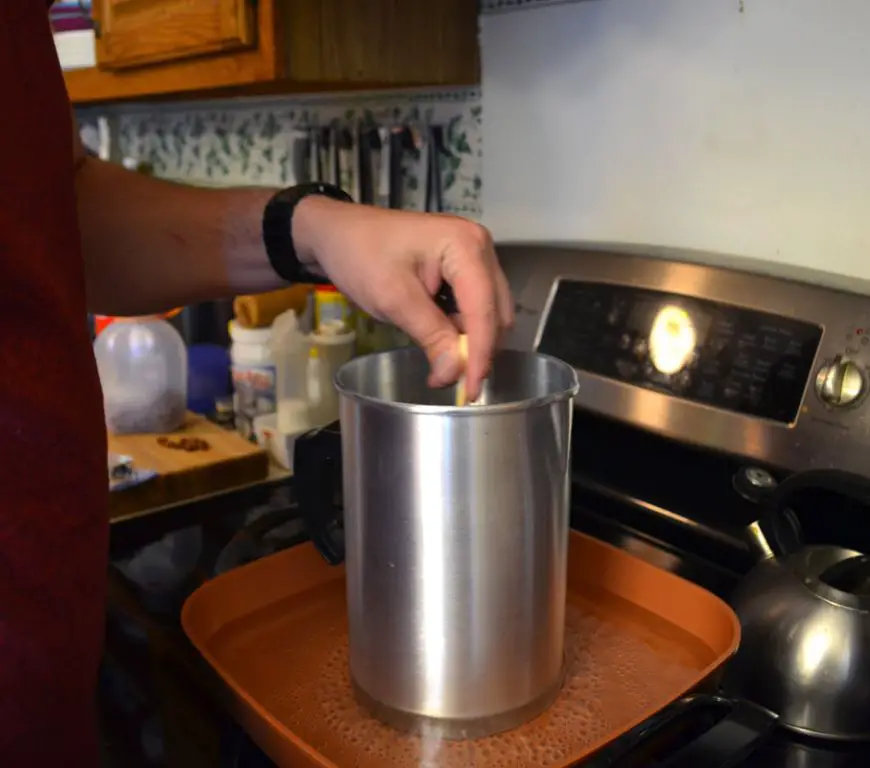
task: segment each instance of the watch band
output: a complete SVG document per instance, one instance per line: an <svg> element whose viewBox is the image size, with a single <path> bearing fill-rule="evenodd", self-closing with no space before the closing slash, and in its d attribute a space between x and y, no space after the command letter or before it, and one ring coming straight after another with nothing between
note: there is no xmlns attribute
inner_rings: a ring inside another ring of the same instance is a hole
<svg viewBox="0 0 870 768"><path fill-rule="evenodd" d="M335 185L318 182L309 182L286 188L275 193L264 208L262 223L262 234L265 250L271 266L278 276L290 283L303 283L328 284L330 279L310 271L300 262L293 242L292 231L292 218L298 204L307 197L313 195L324 196L334 200L351 203L352 197Z"/></svg>

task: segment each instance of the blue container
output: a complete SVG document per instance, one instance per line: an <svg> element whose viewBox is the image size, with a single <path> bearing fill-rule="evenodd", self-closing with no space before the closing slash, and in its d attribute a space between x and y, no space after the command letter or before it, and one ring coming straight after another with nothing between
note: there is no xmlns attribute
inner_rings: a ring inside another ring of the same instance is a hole
<svg viewBox="0 0 870 768"><path fill-rule="evenodd" d="M230 371L230 359L228 351L224 347L214 344L196 344L188 347L188 409L199 414L210 415L215 412L215 400L231 396L232 390Z"/></svg>

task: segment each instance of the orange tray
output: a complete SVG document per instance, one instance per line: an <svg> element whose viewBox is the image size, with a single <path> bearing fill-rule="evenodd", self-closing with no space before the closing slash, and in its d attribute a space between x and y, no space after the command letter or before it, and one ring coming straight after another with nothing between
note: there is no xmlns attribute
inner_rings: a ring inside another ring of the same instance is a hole
<svg viewBox="0 0 870 768"><path fill-rule="evenodd" d="M406 768L413 765L452 768L510 766L564 768L584 759L679 698L708 681L737 649L740 628L734 612L717 597L693 584L593 538L572 531L569 556L565 686L550 710L513 731L472 741L437 742L395 731L368 716L354 701L349 681L344 569L328 566L310 543L301 545L227 573L200 587L185 603L181 619L186 634L227 686L232 716L278 766L333 768Z"/></svg>

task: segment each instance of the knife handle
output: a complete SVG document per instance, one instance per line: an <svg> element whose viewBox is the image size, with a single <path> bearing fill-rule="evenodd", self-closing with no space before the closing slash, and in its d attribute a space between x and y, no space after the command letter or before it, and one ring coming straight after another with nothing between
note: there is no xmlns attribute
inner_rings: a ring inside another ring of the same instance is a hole
<svg viewBox="0 0 870 768"><path fill-rule="evenodd" d="M452 287L443 279L442 283L433 298L438 308L448 316L460 314Z"/></svg>

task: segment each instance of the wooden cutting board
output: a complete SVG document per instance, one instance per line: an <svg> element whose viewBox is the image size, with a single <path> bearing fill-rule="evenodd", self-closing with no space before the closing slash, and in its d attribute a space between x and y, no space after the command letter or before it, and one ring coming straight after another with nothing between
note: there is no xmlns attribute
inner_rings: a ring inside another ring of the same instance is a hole
<svg viewBox="0 0 870 768"><path fill-rule="evenodd" d="M165 436L152 434L124 435L109 435L109 452L130 456L135 467L158 472L157 476L138 486L110 493L110 520L145 510L169 505L264 479L269 472L269 460L265 451L234 432L221 428L201 416L189 413L184 428ZM173 441L197 439L208 445L207 449L191 451L161 445L161 436Z"/></svg>

